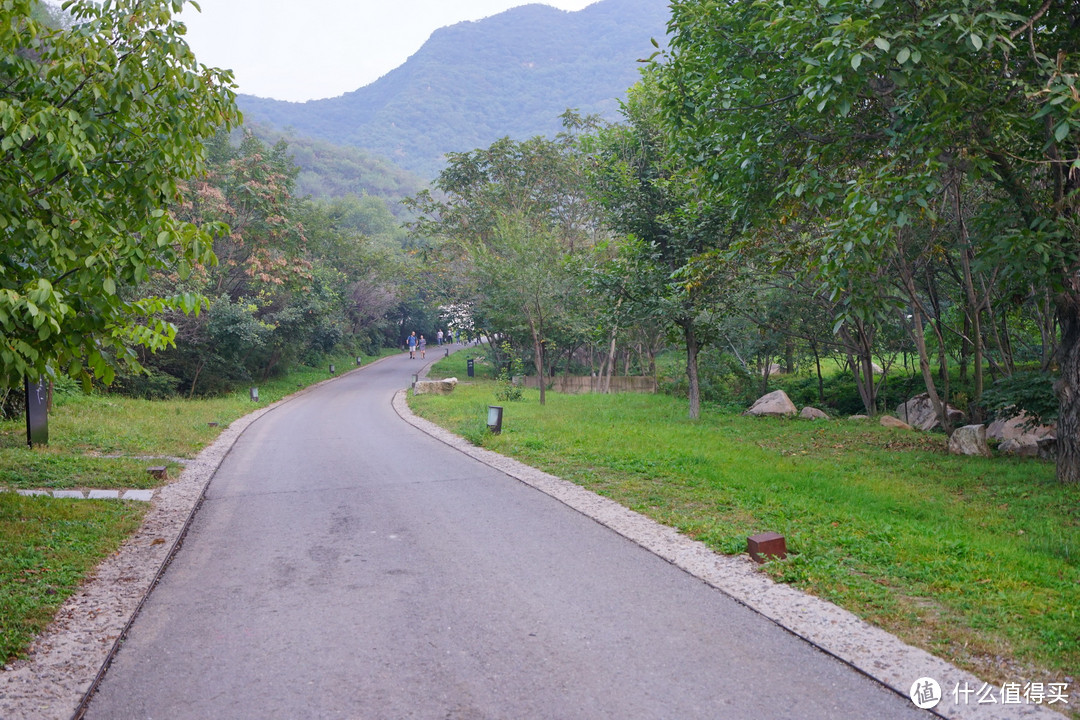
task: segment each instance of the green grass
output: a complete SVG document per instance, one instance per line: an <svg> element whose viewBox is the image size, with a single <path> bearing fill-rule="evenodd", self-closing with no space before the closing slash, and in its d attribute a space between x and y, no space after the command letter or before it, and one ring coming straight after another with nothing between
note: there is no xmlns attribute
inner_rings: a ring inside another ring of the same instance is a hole
<svg viewBox="0 0 1080 720"><path fill-rule="evenodd" d="M180 463L144 460L135 456L162 456L192 458L234 420L312 384L330 378L327 365L319 368L300 368L286 376L259 386L260 401L252 402L247 388L225 397L208 399L155 401L100 395L59 398L49 418L49 446L30 449L25 445L25 425L22 421L0 422L0 660L7 662L23 655L35 635L50 621L57 608L73 593L87 573L112 552L137 528L148 506L144 503L90 500L75 501L36 496L27 498L5 490L40 488L150 488L162 484L147 473L147 466L166 464L173 479L181 470ZM355 367L355 357L334 359L340 373Z"/></svg>
<svg viewBox="0 0 1080 720"><path fill-rule="evenodd" d="M144 503L89 500L76 501L39 497L24 497L8 492L0 492L0 638L0 658L9 661L20 655L34 638L51 620L57 607L77 589L83 578L102 559L116 550L127 536L137 529L148 506Z"/></svg>
<svg viewBox="0 0 1080 720"><path fill-rule="evenodd" d="M817 422L753 418L707 410L697 423L687 420L685 402L659 395L568 396L549 393L546 407L539 406L536 392L527 391L523 402L506 403L502 435L492 437L483 426L487 404L494 402L494 383L479 382L460 386L449 396L421 395L409 400L418 413L477 443L592 489L730 555L745 552L747 536L770 529L786 535L791 557L764 566L769 575L832 601L911 642L995 682L1061 678L1080 669L1080 489L1056 483L1052 464L1036 461L952 457L945 453L943 435L888 430L870 421Z"/></svg>

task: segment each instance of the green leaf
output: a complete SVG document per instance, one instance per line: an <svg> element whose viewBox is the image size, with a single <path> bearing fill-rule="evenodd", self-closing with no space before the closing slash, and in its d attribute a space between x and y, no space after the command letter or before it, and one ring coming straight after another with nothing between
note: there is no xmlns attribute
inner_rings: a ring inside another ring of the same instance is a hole
<svg viewBox="0 0 1080 720"><path fill-rule="evenodd" d="M1056 126L1054 133L1054 137L1057 142L1061 142L1069 135L1071 127L1068 120L1064 120Z"/></svg>
<svg viewBox="0 0 1080 720"><path fill-rule="evenodd" d="M115 282L112 278L106 277L103 281L102 285L104 290L107 294L111 296L116 294L116 286Z"/></svg>
<svg viewBox="0 0 1080 720"><path fill-rule="evenodd" d="M889 42L883 38L879 37L874 39L874 43L878 48L884 52L888 52L891 46Z"/></svg>
<svg viewBox="0 0 1080 720"><path fill-rule="evenodd" d="M972 44L976 51L981 50L983 46L983 40L979 35L975 33L971 33L969 37Z"/></svg>
<svg viewBox="0 0 1080 720"><path fill-rule="evenodd" d="M858 70L861 64L863 56L859 53L857 53L852 56L850 63L853 70Z"/></svg>
<svg viewBox="0 0 1080 720"><path fill-rule="evenodd" d="M897 62L902 65L906 63L910 59L912 54L909 48L903 48L897 53L896 58Z"/></svg>

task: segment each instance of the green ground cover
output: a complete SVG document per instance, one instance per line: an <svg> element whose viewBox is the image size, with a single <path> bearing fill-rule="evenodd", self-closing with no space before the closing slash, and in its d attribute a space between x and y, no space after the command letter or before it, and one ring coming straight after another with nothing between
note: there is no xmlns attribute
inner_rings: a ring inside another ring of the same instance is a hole
<svg viewBox="0 0 1080 720"><path fill-rule="evenodd" d="M316 368L304 367L259 386L259 402L252 402L247 388L227 396L206 399L155 401L102 394L58 396L49 420L49 446L30 449L25 445L25 424L21 421L0 422L0 662L18 658L91 569L116 549L139 525L148 504L128 501L72 500L22 496L4 490L78 488L150 488L162 484L145 471L149 465L167 464L174 479L182 468L177 462L140 460L144 457L192 458L232 421L310 385L329 378L328 365ZM333 358L339 374L355 367L356 357Z"/></svg>
<svg viewBox="0 0 1080 720"><path fill-rule="evenodd" d="M1072 678L1080 664L1080 489L1057 484L1051 463L1031 460L949 457L943 435L893 430L865 421L812 421L751 418L710 408L698 422L688 421L685 401L659 395L568 396L549 393L544 408L533 390L519 403L495 402L496 383L478 378L447 396L426 395L409 398L415 412L473 441L594 490L730 555L745 552L747 536L770 529L786 535L791 557L763 566L770 575L839 604L908 641L996 682ZM485 426L487 404L505 404L503 434L491 436ZM465 377L462 358L451 358L432 375Z"/></svg>

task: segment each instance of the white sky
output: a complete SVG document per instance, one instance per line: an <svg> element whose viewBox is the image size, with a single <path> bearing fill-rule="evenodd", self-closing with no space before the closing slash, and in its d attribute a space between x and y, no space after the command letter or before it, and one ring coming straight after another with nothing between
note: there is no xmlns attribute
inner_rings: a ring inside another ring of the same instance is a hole
<svg viewBox="0 0 1080 720"><path fill-rule="evenodd" d="M526 0L287 0L198 0L202 13L187 5L180 17L188 27L187 40L199 61L205 65L233 70L240 93L296 101L338 96L370 83L400 65L421 47L435 29L466 20L477 20L526 3ZM535 0L565 10L580 10L597 0Z"/></svg>

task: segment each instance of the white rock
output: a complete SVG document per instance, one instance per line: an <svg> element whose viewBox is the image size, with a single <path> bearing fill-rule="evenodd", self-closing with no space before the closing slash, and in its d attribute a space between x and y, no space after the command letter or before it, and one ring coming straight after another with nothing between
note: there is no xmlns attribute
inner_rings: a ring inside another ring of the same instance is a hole
<svg viewBox="0 0 1080 720"><path fill-rule="evenodd" d="M965 426L955 429L949 439L948 446L950 454L973 456L991 457L991 453L986 442L986 426L981 424Z"/></svg>
<svg viewBox="0 0 1080 720"><path fill-rule="evenodd" d="M743 415L780 417L796 415L799 411L783 390L777 390L760 397Z"/></svg>

